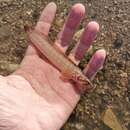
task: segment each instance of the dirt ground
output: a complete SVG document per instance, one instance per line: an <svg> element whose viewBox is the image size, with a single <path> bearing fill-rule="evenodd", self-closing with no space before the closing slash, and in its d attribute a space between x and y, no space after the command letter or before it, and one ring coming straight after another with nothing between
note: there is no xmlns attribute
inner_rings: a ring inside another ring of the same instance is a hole
<svg viewBox="0 0 130 130"><path fill-rule="evenodd" d="M67 12L71 6L75 3L80 2L84 4L86 8L86 16L82 24L79 29L85 26L88 21L95 20L100 24L100 32L97 38L94 42L94 49L105 48L107 51L107 57L104 68L99 72L94 81L94 84L97 88L91 93L83 95L79 103L69 119L62 129L63 130L112 130L104 124L101 120L101 113L110 106L112 108L120 123L124 126L126 130L130 130L130 76L129 78L130 70L130 0L68 0L53 0L57 3L58 9L56 18L54 25L51 30L50 34L52 38L56 35L63 23L62 18L63 20L67 16ZM26 35L24 31L24 25L29 24L34 24L38 17L40 12L50 0L0 0L0 74L4 75L8 75L16 69L20 63L25 53L25 51L28 45L26 39Z"/></svg>

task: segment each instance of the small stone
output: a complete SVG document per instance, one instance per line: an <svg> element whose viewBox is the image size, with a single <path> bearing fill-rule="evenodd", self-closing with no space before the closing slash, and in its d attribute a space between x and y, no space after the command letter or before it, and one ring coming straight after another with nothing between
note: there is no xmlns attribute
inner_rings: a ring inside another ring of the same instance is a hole
<svg viewBox="0 0 130 130"><path fill-rule="evenodd" d="M128 129L129 130L130 128L130 122L127 127Z"/></svg>
<svg viewBox="0 0 130 130"><path fill-rule="evenodd" d="M105 6L105 9L108 9L108 6Z"/></svg>
<svg viewBox="0 0 130 130"><path fill-rule="evenodd" d="M17 68L18 70L19 64L10 64L12 63L8 64L8 71L10 72L14 72Z"/></svg>
<svg viewBox="0 0 130 130"><path fill-rule="evenodd" d="M32 10L26 12L27 15L31 15L32 14Z"/></svg>
<svg viewBox="0 0 130 130"><path fill-rule="evenodd" d="M114 48L120 48L122 46L123 42L123 37L122 39L121 35L118 34L116 37L116 39L113 44L114 44Z"/></svg>
<svg viewBox="0 0 130 130"><path fill-rule="evenodd" d="M10 35L10 30L8 26L1 26L0 29L0 39L5 39L9 37Z"/></svg>
<svg viewBox="0 0 130 130"><path fill-rule="evenodd" d="M75 127L79 130L85 130L85 129L84 125L80 123L76 123Z"/></svg>
<svg viewBox="0 0 130 130"><path fill-rule="evenodd" d="M105 124L111 128L113 130L123 130L123 129L116 116L112 110L113 109L109 108L104 112L102 114L101 119L104 123Z"/></svg>
<svg viewBox="0 0 130 130"><path fill-rule="evenodd" d="M119 3L115 0L114 3L116 5Z"/></svg>
<svg viewBox="0 0 130 130"><path fill-rule="evenodd" d="M2 71L6 71L10 73L14 72L17 68L18 70L19 64L11 63L7 61L0 61L0 68Z"/></svg>
<svg viewBox="0 0 130 130"><path fill-rule="evenodd" d="M120 76L124 78L128 78L128 74L125 72L121 73Z"/></svg>
<svg viewBox="0 0 130 130"><path fill-rule="evenodd" d="M16 48L14 51L15 55L17 56L21 56L23 54L24 50L22 47L18 47L20 48Z"/></svg>
<svg viewBox="0 0 130 130"><path fill-rule="evenodd" d="M90 2L88 5L90 8L92 6Z"/></svg>

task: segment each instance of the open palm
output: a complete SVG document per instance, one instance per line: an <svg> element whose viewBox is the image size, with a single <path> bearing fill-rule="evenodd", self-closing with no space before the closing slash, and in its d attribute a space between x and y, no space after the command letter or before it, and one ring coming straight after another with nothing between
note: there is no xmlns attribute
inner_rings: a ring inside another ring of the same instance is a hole
<svg viewBox="0 0 130 130"><path fill-rule="evenodd" d="M18 113L14 115L16 115L23 111L22 117L24 121L15 129L30 130L34 129L37 130L56 130L60 129L67 119L76 105L80 98L80 94L74 85L69 82L65 82L60 78L61 76L60 72L49 63L47 61L38 51L34 46L30 44L28 48L25 56L21 64L19 69L10 76L6 77L9 85L15 86L14 88L10 89L11 93L13 90L13 94L9 96L10 100L14 100L15 104L14 105L14 110ZM67 20L57 38L55 44L61 48L61 51L65 52L68 45L72 39L74 33L85 13L84 5L77 4L72 7ZM86 27L81 39L77 45L76 49L71 53L70 58L77 64L79 63L86 51L90 46L95 37L97 32L98 32L99 28L98 24L95 22L90 22ZM47 36L56 11L56 5L53 3L49 3L46 7L42 13L40 18L37 24L35 29L36 29L43 34ZM91 79L102 66L106 55L103 49L96 52L90 61L88 67L87 65L83 72L86 75ZM16 89L18 85L20 89ZM21 103L23 105L17 105ZM18 121L13 121L16 122Z"/></svg>

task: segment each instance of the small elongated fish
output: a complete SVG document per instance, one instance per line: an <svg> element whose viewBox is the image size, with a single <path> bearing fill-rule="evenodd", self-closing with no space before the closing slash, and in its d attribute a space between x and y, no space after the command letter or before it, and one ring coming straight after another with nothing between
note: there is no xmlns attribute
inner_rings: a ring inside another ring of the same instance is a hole
<svg viewBox="0 0 130 130"><path fill-rule="evenodd" d="M74 81L74 82L79 84L81 87L80 89L84 91L85 90L87 90L93 88L93 86L91 82L83 73L80 68L73 63L70 59L57 49L58 48L49 43L51 42L44 36L45 35L39 33L38 31L34 30L28 29L27 34L28 32L29 39L36 48L47 58L49 62L53 64L61 73L64 78L70 80Z"/></svg>

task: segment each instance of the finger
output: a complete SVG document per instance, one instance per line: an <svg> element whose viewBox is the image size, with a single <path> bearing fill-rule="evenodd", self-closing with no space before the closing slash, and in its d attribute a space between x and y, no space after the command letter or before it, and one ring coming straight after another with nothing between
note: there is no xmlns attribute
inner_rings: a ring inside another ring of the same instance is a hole
<svg viewBox="0 0 130 130"><path fill-rule="evenodd" d="M58 39L56 43L60 43L60 44L64 50L66 49L72 39L73 36L76 29L80 23L80 22L83 17L85 13L85 7L81 4L76 4L72 7L66 22L63 27L61 31L58 35L58 36L57 40Z"/></svg>
<svg viewBox="0 0 130 130"><path fill-rule="evenodd" d="M102 69L106 56L106 51L103 49L99 49L101 50L96 51L96 53L95 53L86 67L83 71L86 76L91 80L93 80L93 79L98 71L101 69Z"/></svg>
<svg viewBox="0 0 130 130"><path fill-rule="evenodd" d="M87 26L84 32L78 45L77 46L75 53L75 59L77 60L81 60L83 57L85 53L89 48L94 40L98 31L99 31L99 27L98 23L94 22L90 22Z"/></svg>
<svg viewBox="0 0 130 130"><path fill-rule="evenodd" d="M40 32L46 36L48 35L51 25L52 22L55 16L57 7L56 8L56 4L53 2L52 2L48 4L45 8L41 14L41 15L38 22L37 23L36 27L35 28Z"/></svg>
<svg viewBox="0 0 130 130"><path fill-rule="evenodd" d="M79 62L84 56L86 52L90 47L92 44L92 43L96 37L96 35L99 31L99 24L96 22L93 21L89 23L86 27L83 33L79 42L74 49L74 51L73 49L70 55L70 58L76 63L78 64Z"/></svg>
<svg viewBox="0 0 130 130"><path fill-rule="evenodd" d="M56 7L55 3L52 2L48 4L43 11L35 28L36 29L43 34L47 36L52 22L54 18L56 11ZM25 57L31 55L37 55L38 54L35 47L31 44L30 44L27 49L25 56Z"/></svg>

